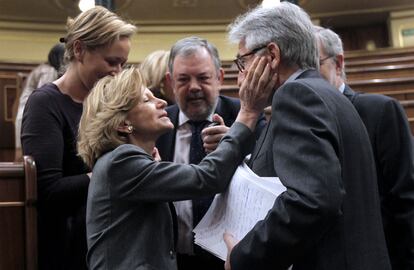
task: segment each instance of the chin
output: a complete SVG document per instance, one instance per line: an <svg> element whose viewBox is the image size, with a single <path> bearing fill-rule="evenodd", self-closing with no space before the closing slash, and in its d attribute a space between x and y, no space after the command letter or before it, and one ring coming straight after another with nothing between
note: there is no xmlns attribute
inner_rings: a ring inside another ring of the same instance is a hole
<svg viewBox="0 0 414 270"><path fill-rule="evenodd" d="M204 120L209 116L211 112L210 112L209 108L197 108L196 110L192 110L192 111L189 110L186 114L188 118L194 121L200 121Z"/></svg>
<svg viewBox="0 0 414 270"><path fill-rule="evenodd" d="M158 129L155 136L154 135L156 141L160 136L161 136L166 133L174 129L174 127L172 123L169 124L171 125L164 125Z"/></svg>

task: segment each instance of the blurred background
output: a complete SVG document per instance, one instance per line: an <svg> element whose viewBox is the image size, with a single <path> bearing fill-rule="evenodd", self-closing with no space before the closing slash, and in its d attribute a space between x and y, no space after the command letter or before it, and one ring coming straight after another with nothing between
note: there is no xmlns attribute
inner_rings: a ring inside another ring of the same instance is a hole
<svg viewBox="0 0 414 270"><path fill-rule="evenodd" d="M177 39L190 35L197 35L207 38L218 47L222 59L233 59L235 52L235 48L227 43L226 36L226 26L238 15L244 12L249 8L261 3L262 0L99 0L105 4L110 4L115 12L139 26L139 33L134 39L129 61L139 62L149 53L157 49L168 49ZM399 47L414 46L414 0L407 0L299 0L294 1L307 11L315 23L332 29L341 35L346 50L358 50L391 47ZM65 32L65 22L68 17L73 17L81 12L78 6L78 0L0 0L0 61L24 62L38 62L43 60L49 49Z"/></svg>

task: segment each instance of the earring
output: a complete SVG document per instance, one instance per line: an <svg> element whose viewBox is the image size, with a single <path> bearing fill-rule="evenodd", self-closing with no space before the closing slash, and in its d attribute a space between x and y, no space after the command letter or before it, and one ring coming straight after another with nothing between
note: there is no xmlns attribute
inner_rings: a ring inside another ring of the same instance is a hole
<svg viewBox="0 0 414 270"><path fill-rule="evenodd" d="M129 134L131 134L132 133L134 128L133 127L132 125L128 125L127 128Z"/></svg>

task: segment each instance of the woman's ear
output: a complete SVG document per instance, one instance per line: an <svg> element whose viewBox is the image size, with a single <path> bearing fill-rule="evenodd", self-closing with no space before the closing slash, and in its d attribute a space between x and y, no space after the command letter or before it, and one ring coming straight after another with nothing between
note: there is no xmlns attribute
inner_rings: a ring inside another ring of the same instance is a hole
<svg viewBox="0 0 414 270"><path fill-rule="evenodd" d="M117 127L117 131L125 134L131 134L133 130L133 126L131 124L126 121L122 123Z"/></svg>
<svg viewBox="0 0 414 270"><path fill-rule="evenodd" d="M274 42L270 42L267 47L271 58L271 62L270 62L272 69L276 69L280 62L280 56L281 58L279 46L275 43Z"/></svg>
<svg viewBox="0 0 414 270"><path fill-rule="evenodd" d="M79 40L75 40L73 44L73 50L75 59L82 63L83 62L83 58L85 51L85 49L81 41Z"/></svg>

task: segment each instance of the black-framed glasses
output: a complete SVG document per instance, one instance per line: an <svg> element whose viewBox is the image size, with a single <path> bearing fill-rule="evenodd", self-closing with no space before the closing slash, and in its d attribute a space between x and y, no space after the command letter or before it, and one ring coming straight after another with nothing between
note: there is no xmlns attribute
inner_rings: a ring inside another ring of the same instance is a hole
<svg viewBox="0 0 414 270"><path fill-rule="evenodd" d="M335 57L335 55L330 55L332 56L326 56L326 57L319 60L319 64L320 66L327 60L331 58Z"/></svg>
<svg viewBox="0 0 414 270"><path fill-rule="evenodd" d="M263 45L263 46L258 47L254 49L247 53L240 56L239 56L234 60L233 61L236 65L239 71L242 72L245 70L245 66L243 60L244 57L252 55L263 49L267 47L267 45Z"/></svg>

